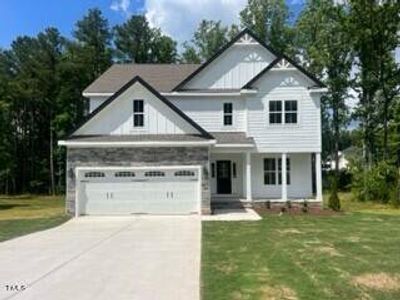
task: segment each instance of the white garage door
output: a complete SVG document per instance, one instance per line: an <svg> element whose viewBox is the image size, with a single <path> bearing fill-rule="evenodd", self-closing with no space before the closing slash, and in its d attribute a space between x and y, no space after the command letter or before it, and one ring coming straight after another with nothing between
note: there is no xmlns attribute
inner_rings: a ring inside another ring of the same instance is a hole
<svg viewBox="0 0 400 300"><path fill-rule="evenodd" d="M124 214L138 214L142 213L153 214L186 214L198 212L199 206L199 169L180 167L179 168L167 169L160 168L156 169L136 169L122 170L118 169L112 170L109 169L83 170L78 171L78 214L97 215Z"/></svg>

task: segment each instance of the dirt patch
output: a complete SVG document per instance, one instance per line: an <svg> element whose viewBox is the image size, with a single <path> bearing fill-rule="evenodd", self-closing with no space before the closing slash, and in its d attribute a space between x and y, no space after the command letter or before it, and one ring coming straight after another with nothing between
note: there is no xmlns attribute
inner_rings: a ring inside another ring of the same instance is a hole
<svg viewBox="0 0 400 300"><path fill-rule="evenodd" d="M287 228L289 229L277 230L279 233L286 234L302 234L304 233L298 230L299 229L291 228Z"/></svg>
<svg viewBox="0 0 400 300"><path fill-rule="evenodd" d="M393 275L386 273L368 273L353 277L352 281L355 285L381 291L389 291L400 290L400 275Z"/></svg>
<svg viewBox="0 0 400 300"><path fill-rule="evenodd" d="M318 247L314 248L314 250L320 253L330 255L328 256L337 257L344 256L338 252L334 247L328 246L320 246L322 247Z"/></svg>
<svg viewBox="0 0 400 300"><path fill-rule="evenodd" d="M298 299L296 295L295 291L287 287L283 286L279 285L281 286L264 286L260 289L261 293L261 298L259 299L272 300L296 300Z"/></svg>

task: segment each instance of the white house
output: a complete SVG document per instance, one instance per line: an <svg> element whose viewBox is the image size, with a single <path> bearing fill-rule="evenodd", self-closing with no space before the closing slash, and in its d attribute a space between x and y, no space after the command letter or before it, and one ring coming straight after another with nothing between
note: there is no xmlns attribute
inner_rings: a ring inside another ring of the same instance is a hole
<svg viewBox="0 0 400 300"><path fill-rule="evenodd" d="M165 214L209 213L215 202L243 202L250 205L255 202L311 201L321 204L322 196L321 173L321 122L320 97L326 90L322 83L288 57L273 50L248 30L244 30L203 65L137 64L113 65L84 91L83 95L90 99L90 113L81 125L67 138L58 143L67 147L67 211L76 214L127 214L142 213Z"/></svg>

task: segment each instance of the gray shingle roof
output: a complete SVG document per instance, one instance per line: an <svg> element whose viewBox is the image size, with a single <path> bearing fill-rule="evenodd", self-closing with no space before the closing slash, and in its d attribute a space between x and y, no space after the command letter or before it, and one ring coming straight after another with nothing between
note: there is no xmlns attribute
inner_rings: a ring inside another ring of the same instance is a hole
<svg viewBox="0 0 400 300"><path fill-rule="evenodd" d="M147 82L159 92L169 92L186 77L197 69L201 65L195 64L114 64L82 92L85 93L114 93L136 76L139 76Z"/></svg>
<svg viewBox="0 0 400 300"><path fill-rule="evenodd" d="M252 137L247 137L245 132L210 132L211 135L217 140L217 144L245 144L254 145L254 141Z"/></svg>

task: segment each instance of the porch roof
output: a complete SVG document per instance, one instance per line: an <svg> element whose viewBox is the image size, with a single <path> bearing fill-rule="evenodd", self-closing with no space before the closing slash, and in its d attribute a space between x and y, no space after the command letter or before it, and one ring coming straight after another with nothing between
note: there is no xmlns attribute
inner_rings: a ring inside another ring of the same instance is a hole
<svg viewBox="0 0 400 300"><path fill-rule="evenodd" d="M255 143L253 138L252 137L248 137L245 132L210 132L211 135L215 138L217 142L216 146L238 146L251 147L255 146Z"/></svg>

